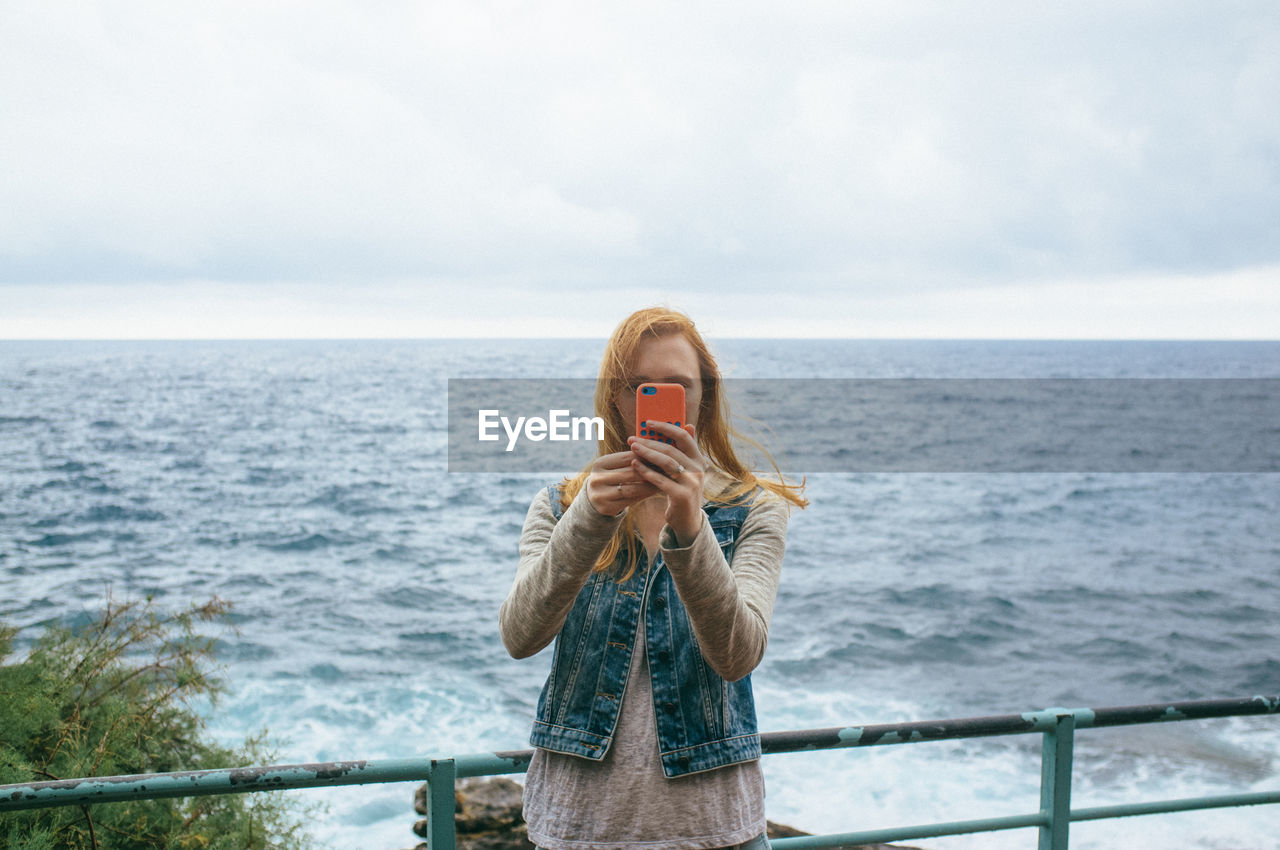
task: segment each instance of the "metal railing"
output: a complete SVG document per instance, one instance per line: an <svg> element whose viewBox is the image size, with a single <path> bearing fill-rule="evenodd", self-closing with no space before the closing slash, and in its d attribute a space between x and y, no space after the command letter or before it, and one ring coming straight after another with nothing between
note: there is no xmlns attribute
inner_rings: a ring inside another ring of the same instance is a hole
<svg viewBox="0 0 1280 850"><path fill-rule="evenodd" d="M1257 697L1087 709L1054 708L1012 715L767 733L761 736L765 755L794 752L1025 734L1042 734L1040 810L1027 814L834 834L774 839L772 845L779 850L804 850L1038 827L1040 850L1067 850L1071 822L1204 809L1280 803L1280 788L1275 791L1144 802L1073 810L1070 806L1074 735L1080 729L1280 713L1280 696ZM532 749L446 757L298 764L126 776L98 777L0 786L0 813L53 806L97 804L130 800L408 781L427 781L427 839L432 850L454 850L455 782L461 778L522 773L529 767Z"/></svg>

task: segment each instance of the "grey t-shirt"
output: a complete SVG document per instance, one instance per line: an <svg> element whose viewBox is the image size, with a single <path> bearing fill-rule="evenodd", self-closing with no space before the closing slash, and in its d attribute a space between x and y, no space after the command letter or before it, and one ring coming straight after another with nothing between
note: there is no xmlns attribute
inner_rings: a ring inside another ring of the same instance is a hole
<svg viewBox="0 0 1280 850"><path fill-rule="evenodd" d="M531 840L549 850L603 850L608 847L683 850L732 846L749 840L765 831L764 786L759 763L754 761L668 779L661 770L647 661L644 652L635 652L612 746L601 762L538 749L526 777L525 812ZM680 549L668 528L659 540L663 559L671 573L708 663L726 678L737 679L754 669L764 652L783 554L787 516L785 502L764 493L750 509L736 542L732 565L726 562L706 520L695 541ZM534 653L553 640L592 567L621 519L599 515L581 493L557 523L544 490L530 506L520 544L521 562L511 591L503 605L499 623L505 645L517 658ZM637 646L644 646L642 624Z"/></svg>

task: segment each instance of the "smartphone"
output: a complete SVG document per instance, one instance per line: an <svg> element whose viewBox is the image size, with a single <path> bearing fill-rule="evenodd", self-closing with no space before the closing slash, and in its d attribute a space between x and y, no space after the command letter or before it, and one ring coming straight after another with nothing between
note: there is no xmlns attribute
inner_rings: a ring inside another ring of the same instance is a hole
<svg viewBox="0 0 1280 850"><path fill-rule="evenodd" d="M647 426L650 421L670 422L679 428L685 426L685 393L683 385L672 383L645 383L636 388L636 434L641 437L674 444L674 439L661 435Z"/></svg>

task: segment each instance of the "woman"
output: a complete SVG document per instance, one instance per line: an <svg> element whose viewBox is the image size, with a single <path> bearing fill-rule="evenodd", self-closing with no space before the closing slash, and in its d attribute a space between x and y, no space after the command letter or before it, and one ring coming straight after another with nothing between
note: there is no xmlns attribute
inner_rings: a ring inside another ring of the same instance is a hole
<svg viewBox="0 0 1280 850"><path fill-rule="evenodd" d="M537 748L526 779L524 805L530 840L549 850L632 848L683 850L741 846L766 847L759 740L749 674L763 657L782 559L789 504L805 506L799 487L756 478L734 454L718 367L692 322L681 313L653 307L624 319L608 342L597 385L594 410L607 424L599 455L579 475L538 493L529 509L520 542L519 571L499 614L502 639L514 658L528 657L556 640L552 669L540 697L531 741ZM687 426L651 423L675 444L634 437L635 388L643 382L681 383L685 388Z"/></svg>

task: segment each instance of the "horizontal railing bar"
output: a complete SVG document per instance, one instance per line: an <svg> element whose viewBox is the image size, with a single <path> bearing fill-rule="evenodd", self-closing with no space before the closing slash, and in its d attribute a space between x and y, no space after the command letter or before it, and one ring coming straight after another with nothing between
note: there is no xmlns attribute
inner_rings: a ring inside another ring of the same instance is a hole
<svg viewBox="0 0 1280 850"><path fill-rule="evenodd" d="M925 741L1010 735L1042 731L1028 715L1006 715L954 720L914 721L899 723L762 733L761 738L762 747L765 754L909 743Z"/></svg>
<svg viewBox="0 0 1280 850"><path fill-rule="evenodd" d="M265 766L85 778L0 786L0 812L68 805L79 805L139 799L197 796L320 787L429 780L437 758L414 758L372 761L353 761Z"/></svg>
<svg viewBox="0 0 1280 850"><path fill-rule="evenodd" d="M874 746L935 740L961 739L1035 733L1052 731L1060 714L1072 714L1078 729L1239 716L1248 716L1280 713L1280 696L1256 696L1249 698L1178 702L1101 708L1051 709L1027 713L972 718L895 723L767 733L760 736L765 754L854 747Z"/></svg>
<svg viewBox="0 0 1280 850"><path fill-rule="evenodd" d="M770 844L778 850L806 850L868 844L881 844L890 842L1042 826L1047 824L1047 817L1042 813L902 827L886 828L837 834L771 839ZM1215 808L1280 803L1280 791L1128 804L1073 810L1070 817L1072 822Z"/></svg>
<svg viewBox="0 0 1280 850"><path fill-rule="evenodd" d="M1043 826L1048 823L1045 813L1028 814L913 826L860 831L847 833L770 839L771 846L780 850L809 850L813 848L831 848L856 845L881 844L890 842Z"/></svg>
<svg viewBox="0 0 1280 850"><path fill-rule="evenodd" d="M533 749L524 750L463 755L457 756L455 762L458 778L522 773L527 770L533 755Z"/></svg>
<svg viewBox="0 0 1280 850"><path fill-rule="evenodd" d="M1096 728L1109 726L1241 716L1251 716L1280 713L1280 696L1265 696L1259 695L1248 698L1218 699L1116 707L1109 707L1086 710L1093 716L1089 726Z"/></svg>
<svg viewBox="0 0 1280 850"><path fill-rule="evenodd" d="M77 805L145 798L175 797L407 781L429 781L434 764L441 758L421 758L280 765L61 780L0 786L0 812L63 805ZM1050 709L1013 715L764 733L761 737L765 754L1052 731L1059 715L1072 714L1078 728L1280 713L1280 696L1241 698L1088 709ZM458 778L519 773L528 768L532 749L456 756L454 760Z"/></svg>
<svg viewBox="0 0 1280 850"><path fill-rule="evenodd" d="M1250 793L1136 803L1076 809L1071 812L1071 821L1082 821L1219 808L1280 803L1280 791Z"/></svg>

